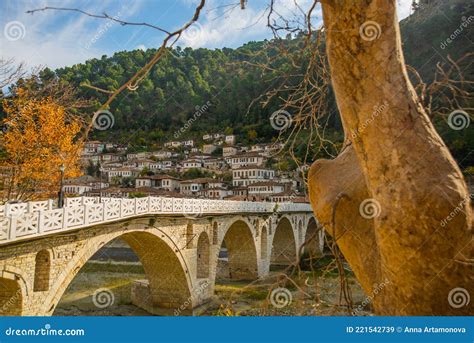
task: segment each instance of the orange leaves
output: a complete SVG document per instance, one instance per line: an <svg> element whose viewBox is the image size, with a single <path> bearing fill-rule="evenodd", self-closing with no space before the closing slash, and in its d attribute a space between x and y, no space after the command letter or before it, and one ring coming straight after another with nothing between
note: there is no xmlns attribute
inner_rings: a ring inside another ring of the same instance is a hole
<svg viewBox="0 0 474 343"><path fill-rule="evenodd" d="M60 166L65 165L64 178L80 176L80 171L78 163L82 147L81 141L76 139L82 127L79 120L66 115L65 109L51 98L36 99L29 96L27 91L19 90L16 97L12 100L4 100L3 106L7 114L4 123L7 129L3 137L3 147L7 155L6 165L10 167L12 173L10 183L11 192L8 197L19 199L48 197L59 192L61 174Z"/></svg>

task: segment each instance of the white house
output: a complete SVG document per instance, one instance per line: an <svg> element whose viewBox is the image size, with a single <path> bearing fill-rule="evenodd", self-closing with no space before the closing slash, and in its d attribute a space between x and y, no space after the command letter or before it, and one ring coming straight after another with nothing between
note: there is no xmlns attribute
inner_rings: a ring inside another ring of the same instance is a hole
<svg viewBox="0 0 474 343"><path fill-rule="evenodd" d="M101 153L104 149L104 145L102 142L98 141L89 141L84 144L83 153L85 155L92 155Z"/></svg>
<svg viewBox="0 0 474 343"><path fill-rule="evenodd" d="M163 145L166 147L176 148L182 146L182 142L176 141L169 141L171 142L167 142Z"/></svg>
<svg viewBox="0 0 474 343"><path fill-rule="evenodd" d="M287 190L281 193L276 193L269 196L268 199L269 200L273 202L307 202L309 201L305 198L304 194L299 194L297 193L293 190Z"/></svg>
<svg viewBox="0 0 474 343"><path fill-rule="evenodd" d="M238 149L236 147L230 146L226 146L224 147L223 148L223 157L233 156L234 155L238 153Z"/></svg>
<svg viewBox="0 0 474 343"><path fill-rule="evenodd" d="M146 159L152 154L148 152L135 152L133 153L127 153L126 158L128 160Z"/></svg>
<svg viewBox="0 0 474 343"><path fill-rule="evenodd" d="M210 154L216 150L217 148L217 146L213 144L207 144L203 145L202 153L203 152L205 154Z"/></svg>
<svg viewBox="0 0 474 343"><path fill-rule="evenodd" d="M236 141L236 136L234 135L226 135L225 138L225 143L229 145L234 145Z"/></svg>
<svg viewBox="0 0 474 343"><path fill-rule="evenodd" d="M134 177L138 176L141 170L136 168L130 168L125 167L121 168L112 168L104 172L106 173L107 179L109 182L115 177L121 178L130 177Z"/></svg>
<svg viewBox="0 0 474 343"><path fill-rule="evenodd" d="M135 188L144 187L148 187L167 190L168 191L175 191L179 190L180 181L176 178L168 175L154 175L150 176L141 176L136 178L135 183Z"/></svg>
<svg viewBox="0 0 474 343"><path fill-rule="evenodd" d="M103 162L109 162L118 160L120 159L112 159L117 155L109 153L105 153L100 155L100 161Z"/></svg>
<svg viewBox="0 0 474 343"><path fill-rule="evenodd" d="M82 195L86 192L96 189L101 189L109 187L109 183L98 178L88 175L84 175L76 178L72 178L64 180L63 189L65 193Z"/></svg>
<svg viewBox="0 0 474 343"><path fill-rule="evenodd" d="M211 158L207 159L204 159L203 162L203 167L207 169L214 170L218 170L222 169L225 165L225 161L223 159L219 158Z"/></svg>
<svg viewBox="0 0 474 343"><path fill-rule="evenodd" d="M272 180L275 176L275 172L274 170L261 167L253 166L246 166L238 168L232 170L232 175L233 179L232 182L233 186L247 186L254 183L267 180Z"/></svg>
<svg viewBox="0 0 474 343"><path fill-rule="evenodd" d="M150 154L153 156L154 156L158 159L166 159L172 157L172 152L171 152L167 150L161 150L159 151L155 151Z"/></svg>
<svg viewBox="0 0 474 343"><path fill-rule="evenodd" d="M263 166L266 160L261 154L254 152L248 152L246 153L242 153L231 156L225 157L226 162L230 165L232 169L238 168L250 165L257 166Z"/></svg>
<svg viewBox="0 0 474 343"><path fill-rule="evenodd" d="M165 160L161 161L162 166L162 170L170 170L175 168L175 162L171 160Z"/></svg>
<svg viewBox="0 0 474 343"><path fill-rule="evenodd" d="M254 183L248 186L248 193L249 197L253 195L266 196L268 196L272 194L281 193L285 190L285 186L276 182L270 181L264 181L260 182Z"/></svg>
<svg viewBox="0 0 474 343"><path fill-rule="evenodd" d="M223 199L226 197L231 196L233 195L233 191L223 187L209 187L211 188L206 188L202 190L201 190L200 194L204 197L210 199Z"/></svg>
<svg viewBox="0 0 474 343"><path fill-rule="evenodd" d="M85 183L70 183L66 185L63 185L63 192L67 194L82 195L86 192L91 191L93 188L89 185Z"/></svg>
<svg viewBox="0 0 474 343"><path fill-rule="evenodd" d="M203 167L203 163L202 159L192 158L185 160L182 162L183 170L187 170L193 168L201 168Z"/></svg>
<svg viewBox="0 0 474 343"><path fill-rule="evenodd" d="M185 195L200 195L202 190L205 189L209 188L209 183L213 183L217 181L211 178L196 178L198 179L194 179L181 181L180 186L180 193L184 194Z"/></svg>

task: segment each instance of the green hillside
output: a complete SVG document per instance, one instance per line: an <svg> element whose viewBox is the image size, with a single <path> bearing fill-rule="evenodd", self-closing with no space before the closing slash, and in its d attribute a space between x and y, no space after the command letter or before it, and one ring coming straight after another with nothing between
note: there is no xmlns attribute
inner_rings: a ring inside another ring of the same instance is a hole
<svg viewBox="0 0 474 343"><path fill-rule="evenodd" d="M272 73L263 74L261 69L241 62L248 61L254 63L261 62L267 57L278 56L277 41L260 41L248 43L236 49L179 49L171 51L154 67L135 92L125 91L112 104L110 109L115 118L115 125L111 130L93 132L95 138L129 143L138 148L149 148L159 146L164 142L174 138L174 133L192 116L199 105L212 104L179 138L196 138L207 132L235 132L245 143L252 142L270 141L277 133L269 124L269 116L282 105L277 102L271 103L264 109L257 103L249 109L249 104L260 95L276 86ZM474 41L472 25L474 12L472 2L464 0L438 1L424 0L414 14L401 22L401 30L406 63L415 67L424 80L432 80L437 63L446 62L449 56L456 60L471 49ZM103 102L106 96L81 85L88 84L105 89L115 89L124 83L152 57L156 49L121 52L55 71L58 76L77 87L81 96ZM473 165L473 156L468 153L474 149L474 138L469 134L470 130L451 131L443 120L437 118L436 125L458 160L464 166ZM284 56L271 63L274 69L292 71L304 70L305 62L295 68ZM338 141L342 138L340 122L337 114L329 119L328 134ZM278 42L290 50L301 43L300 38L289 38ZM447 43L447 39L456 32L456 38ZM287 81L293 84L299 82L298 77ZM52 72L47 70L42 75L52 77ZM466 77L472 80L472 69ZM462 27L462 32L455 31Z"/></svg>

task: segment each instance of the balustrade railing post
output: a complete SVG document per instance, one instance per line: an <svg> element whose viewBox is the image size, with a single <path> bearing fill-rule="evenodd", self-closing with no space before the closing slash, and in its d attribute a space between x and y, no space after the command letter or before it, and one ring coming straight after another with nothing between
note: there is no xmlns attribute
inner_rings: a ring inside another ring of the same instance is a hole
<svg viewBox="0 0 474 343"><path fill-rule="evenodd" d="M88 204L84 204L83 209L84 207L84 225L90 224L89 223L89 206Z"/></svg>
<svg viewBox="0 0 474 343"><path fill-rule="evenodd" d="M67 226L67 208L65 205L62 209L62 221L63 219L62 225L62 227L64 230Z"/></svg>
<svg viewBox="0 0 474 343"><path fill-rule="evenodd" d="M9 227L8 238L10 240L14 240L16 237L16 232L17 220L16 216L11 216L10 219Z"/></svg>
<svg viewBox="0 0 474 343"><path fill-rule="evenodd" d="M48 201L48 205L47 206L48 210L53 210L54 208L54 201L55 200L51 199L46 200Z"/></svg>
<svg viewBox="0 0 474 343"><path fill-rule="evenodd" d="M102 206L102 221L105 221L106 219L106 204L105 202L99 202L98 204L101 208ZM98 200L100 201L100 199Z"/></svg>
<svg viewBox="0 0 474 343"><path fill-rule="evenodd" d="M11 215L11 204L9 203L5 203L4 208L6 218L7 217Z"/></svg>
<svg viewBox="0 0 474 343"><path fill-rule="evenodd" d="M26 213L31 213L33 208L32 202L30 201L28 201L26 205Z"/></svg>
<svg viewBox="0 0 474 343"><path fill-rule="evenodd" d="M44 232L44 217L43 210L39 210L38 213L38 233L40 234Z"/></svg>

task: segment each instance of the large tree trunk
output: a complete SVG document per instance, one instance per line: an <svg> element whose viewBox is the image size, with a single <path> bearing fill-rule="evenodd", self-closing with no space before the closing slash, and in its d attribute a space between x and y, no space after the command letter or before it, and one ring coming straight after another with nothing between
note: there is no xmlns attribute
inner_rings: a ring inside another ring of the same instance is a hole
<svg viewBox="0 0 474 343"><path fill-rule="evenodd" d="M400 35L394 0L327 0L322 3L328 56L333 86L347 139L347 146L335 160L316 161L310 170L309 181L311 202L316 215L331 235L335 235L340 248L367 294L373 297L373 306L377 314L392 315L460 315L472 314L472 302L459 307L459 289L465 299L473 295L472 222L472 211L469 194L460 170L423 109L408 78L401 48Z"/></svg>

